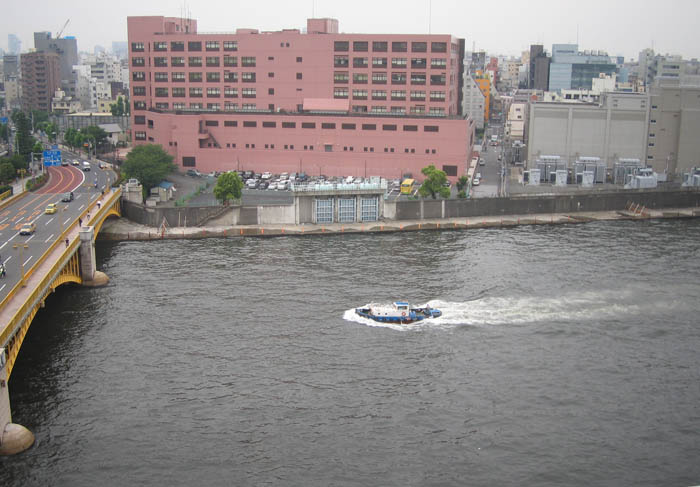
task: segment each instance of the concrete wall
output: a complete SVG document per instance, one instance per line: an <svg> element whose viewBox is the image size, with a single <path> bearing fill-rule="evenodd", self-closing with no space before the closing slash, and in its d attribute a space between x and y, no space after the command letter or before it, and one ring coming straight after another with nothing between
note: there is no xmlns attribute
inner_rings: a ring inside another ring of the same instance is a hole
<svg viewBox="0 0 700 487"><path fill-rule="evenodd" d="M662 191L640 190L604 193L591 193L566 196L518 197L502 198L487 198L464 200L436 200L402 201L396 202L396 221L421 219L421 205L424 218L440 218L444 202L444 218L464 218L481 216L562 213L573 213L581 211L609 211L624 210L629 202L639 204L651 209L662 208L691 207L700 206L700 191L692 190Z"/></svg>
<svg viewBox="0 0 700 487"><path fill-rule="evenodd" d="M186 227L197 226L204 222L210 218L217 216L221 213L222 208L217 206L211 207L149 207L136 203L122 200L122 215L126 218L137 223L153 227L160 227L165 216L168 226L173 227L181 226Z"/></svg>

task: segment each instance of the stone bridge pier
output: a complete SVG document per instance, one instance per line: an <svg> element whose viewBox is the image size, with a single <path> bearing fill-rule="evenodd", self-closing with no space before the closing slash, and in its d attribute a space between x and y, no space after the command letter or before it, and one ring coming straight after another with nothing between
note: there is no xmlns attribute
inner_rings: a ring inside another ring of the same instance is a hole
<svg viewBox="0 0 700 487"><path fill-rule="evenodd" d="M22 452L30 447L34 442L34 436L32 432L23 426L11 422L11 412L7 379L6 355L4 348L0 348L0 424L3 428L0 432L0 455L10 455Z"/></svg>
<svg viewBox="0 0 700 487"><path fill-rule="evenodd" d="M86 286L99 286L107 284L109 280L108 276L104 273L96 270L96 264L94 240L94 227L90 226L82 226L79 233L81 243L79 248L81 269L82 284Z"/></svg>

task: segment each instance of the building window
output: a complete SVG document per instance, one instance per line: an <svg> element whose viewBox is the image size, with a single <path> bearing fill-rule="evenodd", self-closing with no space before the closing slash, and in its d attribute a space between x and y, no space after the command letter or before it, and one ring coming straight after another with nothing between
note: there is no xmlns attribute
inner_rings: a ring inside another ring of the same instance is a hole
<svg viewBox="0 0 700 487"><path fill-rule="evenodd" d="M305 129L314 129L316 128L316 124L313 122L302 122L302 123L301 127Z"/></svg>
<svg viewBox="0 0 700 487"><path fill-rule="evenodd" d="M334 129L336 128L336 124L334 123L322 123L321 126L322 129Z"/></svg>
<svg viewBox="0 0 700 487"><path fill-rule="evenodd" d="M157 67L167 67L168 65L168 58L166 57L155 57L154 60L154 66Z"/></svg>
<svg viewBox="0 0 700 487"><path fill-rule="evenodd" d="M219 97L220 95L220 88L207 88L207 97Z"/></svg>
<svg viewBox="0 0 700 487"><path fill-rule="evenodd" d="M367 52L368 50L368 42L366 41L354 41L353 44L353 51L360 52Z"/></svg>
<svg viewBox="0 0 700 487"><path fill-rule="evenodd" d="M144 131L135 131L135 140L146 140L146 132Z"/></svg>
<svg viewBox="0 0 700 487"><path fill-rule="evenodd" d="M403 131L407 131L416 132L418 131L418 126L416 125L404 125L403 127Z"/></svg>
<svg viewBox="0 0 700 487"><path fill-rule="evenodd" d="M171 66L176 67L184 67L185 65L185 58L183 57L172 57L171 60Z"/></svg>
<svg viewBox="0 0 700 487"><path fill-rule="evenodd" d="M181 52L184 51L184 41L171 41L171 51Z"/></svg>
<svg viewBox="0 0 700 487"><path fill-rule="evenodd" d="M227 82L237 82L238 80L238 73L236 72L225 71L224 74L224 81Z"/></svg>
<svg viewBox="0 0 700 487"><path fill-rule="evenodd" d="M384 58L373 57L372 60L372 64L373 68L379 68L379 69L388 67L387 66L387 58L383 57Z"/></svg>
<svg viewBox="0 0 700 487"><path fill-rule="evenodd" d="M439 132L439 126L426 125L425 127L424 125L424 132Z"/></svg>
<svg viewBox="0 0 700 487"><path fill-rule="evenodd" d="M218 121L214 120L205 120L205 126L210 127L218 127L219 125Z"/></svg>
<svg viewBox="0 0 700 487"><path fill-rule="evenodd" d="M325 144L324 147L325 152L332 152L333 150L333 145L331 144Z"/></svg>
<svg viewBox="0 0 700 487"><path fill-rule="evenodd" d="M388 110L386 106L372 106L371 108L371 112L374 113L384 113L388 112Z"/></svg>
<svg viewBox="0 0 700 487"><path fill-rule="evenodd" d="M347 41L335 41L334 44L334 51L339 52L345 52L349 51L349 42Z"/></svg>
<svg viewBox="0 0 700 487"><path fill-rule="evenodd" d="M392 42L392 52L407 52L407 42Z"/></svg>
<svg viewBox="0 0 700 487"><path fill-rule="evenodd" d="M297 63L301 63L303 62L303 58L301 57L296 57L296 61Z"/></svg>
<svg viewBox="0 0 700 487"><path fill-rule="evenodd" d="M134 118L134 124L137 125L145 125L146 121L146 119L145 115L135 115Z"/></svg>
<svg viewBox="0 0 700 487"><path fill-rule="evenodd" d="M430 101L435 101L439 102L445 100L445 92L439 91L431 91L430 94Z"/></svg>
<svg viewBox="0 0 700 487"><path fill-rule="evenodd" d="M256 57L252 56L245 56L241 58L241 65L244 67L255 67L256 65Z"/></svg>
<svg viewBox="0 0 700 487"><path fill-rule="evenodd" d="M239 57L235 56L224 55L223 62L224 66L227 67L237 67L238 65L238 58Z"/></svg>
<svg viewBox="0 0 700 487"><path fill-rule="evenodd" d="M426 96L426 95L425 91L411 91L411 100L414 101L420 101L425 100Z"/></svg>
<svg viewBox="0 0 700 487"><path fill-rule="evenodd" d="M219 41L206 41L205 45L205 49L208 51L218 51L220 50L220 46Z"/></svg>
<svg viewBox="0 0 700 487"><path fill-rule="evenodd" d="M145 58L141 57L133 57L132 60L132 66L145 66Z"/></svg>
<svg viewBox="0 0 700 487"><path fill-rule="evenodd" d="M145 81L145 72L133 72L133 76L132 77L133 81Z"/></svg>
<svg viewBox="0 0 700 487"><path fill-rule="evenodd" d="M342 83L348 83L349 81L349 74L346 70L341 72L337 71L335 72L334 73L334 82L339 84Z"/></svg>
<svg viewBox="0 0 700 487"><path fill-rule="evenodd" d="M256 80L256 73L254 72L243 72L241 78L242 78L242 82L247 83L255 82Z"/></svg>
<svg viewBox="0 0 700 487"><path fill-rule="evenodd" d="M256 88L243 88L242 91L242 97L245 98L255 98L256 96Z"/></svg>
<svg viewBox="0 0 700 487"><path fill-rule="evenodd" d="M171 77L172 75L172 81L175 82L184 82L185 80L185 73L183 72L172 72Z"/></svg>
<svg viewBox="0 0 700 487"><path fill-rule="evenodd" d="M185 88L183 87L176 87L172 88L172 96L175 97L185 97L186 95Z"/></svg>
<svg viewBox="0 0 700 487"><path fill-rule="evenodd" d="M282 122L282 128L296 128L296 123L294 122Z"/></svg>
<svg viewBox="0 0 700 487"><path fill-rule="evenodd" d="M387 52L388 50L388 42L384 41L373 41L372 44L372 51L375 52Z"/></svg>
<svg viewBox="0 0 700 487"><path fill-rule="evenodd" d="M338 55L334 56L334 67L338 67L345 68L349 66L349 57L345 55Z"/></svg>
<svg viewBox="0 0 700 487"><path fill-rule="evenodd" d="M201 97L203 96L203 92L202 88L192 87L190 87L189 90L189 96L192 97Z"/></svg>
<svg viewBox="0 0 700 487"><path fill-rule="evenodd" d="M362 100L366 100L368 95L368 94L367 90L360 90L356 89L354 90L353 91L353 99Z"/></svg>
<svg viewBox="0 0 700 487"><path fill-rule="evenodd" d="M303 74L299 72L297 73L296 74L296 79L299 80L303 79Z"/></svg>
<svg viewBox="0 0 700 487"><path fill-rule="evenodd" d="M224 51L237 51L237 41L224 41L223 43L223 47Z"/></svg>
<svg viewBox="0 0 700 487"><path fill-rule="evenodd" d="M200 72L189 72L189 81L192 82L201 82L202 80L202 73Z"/></svg>
<svg viewBox="0 0 700 487"><path fill-rule="evenodd" d="M432 42L431 45L431 52L446 53L447 51L447 43L445 42Z"/></svg>
<svg viewBox="0 0 700 487"><path fill-rule="evenodd" d="M167 51L167 42L161 41L156 41L153 43L154 49L152 50L157 51Z"/></svg>
<svg viewBox="0 0 700 487"><path fill-rule="evenodd" d="M376 124L362 124L362 130L376 130Z"/></svg>
<svg viewBox="0 0 700 487"><path fill-rule="evenodd" d="M167 87L159 87L155 88L155 96L158 97L168 97L169 95L169 91Z"/></svg>
<svg viewBox="0 0 700 487"><path fill-rule="evenodd" d="M202 50L202 46L200 41L189 41L188 44L188 51L200 51Z"/></svg>
<svg viewBox="0 0 700 487"><path fill-rule="evenodd" d="M206 78L207 82L220 82L220 73L218 72L207 72L206 74Z"/></svg>
<svg viewBox="0 0 700 487"><path fill-rule="evenodd" d="M386 84L387 82L387 74L385 73L373 73L372 76L372 83L375 84Z"/></svg>
<svg viewBox="0 0 700 487"><path fill-rule="evenodd" d="M411 51L414 52L427 52L427 42L412 42L411 45Z"/></svg>
<svg viewBox="0 0 700 487"><path fill-rule="evenodd" d="M207 56L206 59L206 66L209 67L219 67L220 65L220 58L217 56Z"/></svg>
<svg viewBox="0 0 700 487"><path fill-rule="evenodd" d="M133 88L133 92L134 96L145 96L146 94L145 87L143 86L134 86Z"/></svg>
<svg viewBox="0 0 700 487"><path fill-rule="evenodd" d="M192 109L203 109L203 103L191 102L189 108Z"/></svg>
<svg viewBox="0 0 700 487"><path fill-rule="evenodd" d="M385 124L381 126L384 131L396 131L397 129L397 125L393 124Z"/></svg>
<svg viewBox="0 0 700 487"><path fill-rule="evenodd" d="M430 78L430 84L433 85L445 85L446 83L446 76L443 72L442 74L436 75L431 75Z"/></svg>
<svg viewBox="0 0 700 487"><path fill-rule="evenodd" d="M257 127L257 122L255 121L244 121L243 123L243 127L253 128Z"/></svg>
<svg viewBox="0 0 700 487"><path fill-rule="evenodd" d="M431 68L440 68L444 69L446 66L446 59L444 58L432 58L431 61Z"/></svg>
<svg viewBox="0 0 700 487"><path fill-rule="evenodd" d="M368 58L364 57L354 57L353 60L353 67L356 68L364 68L368 67Z"/></svg>
<svg viewBox="0 0 700 487"><path fill-rule="evenodd" d="M189 57L188 60L188 65L191 67L201 67L202 65L202 58L200 57Z"/></svg>
<svg viewBox="0 0 700 487"><path fill-rule="evenodd" d="M167 110L169 109L169 104L167 103L162 102L158 102L154 105L156 109Z"/></svg>
<svg viewBox="0 0 700 487"><path fill-rule="evenodd" d="M132 52L144 52L145 48L144 43L142 42L135 42L131 44L131 48Z"/></svg>
<svg viewBox="0 0 700 487"><path fill-rule="evenodd" d="M387 98L387 92L383 90L373 90L372 93L372 100L386 100Z"/></svg>
<svg viewBox="0 0 700 487"><path fill-rule="evenodd" d="M274 95L275 91L274 93L274 88L269 88L268 91L268 95Z"/></svg>
<svg viewBox="0 0 700 487"><path fill-rule="evenodd" d="M134 110L145 110L146 108L146 103L143 101L134 101Z"/></svg>
<svg viewBox="0 0 700 487"><path fill-rule="evenodd" d="M224 121L224 127L237 127L237 121Z"/></svg>
<svg viewBox="0 0 700 487"><path fill-rule="evenodd" d="M228 111L233 111L238 109L238 105L237 103L225 102L224 105L224 109Z"/></svg>
<svg viewBox="0 0 700 487"><path fill-rule="evenodd" d="M392 58L392 68L394 68L405 69L407 65L407 58Z"/></svg>
<svg viewBox="0 0 700 487"><path fill-rule="evenodd" d="M394 101L402 101L406 99L406 91L402 90L392 90L391 93L391 100Z"/></svg>
<svg viewBox="0 0 700 487"><path fill-rule="evenodd" d="M406 84L406 73L392 73L391 78L391 83L394 84Z"/></svg>
<svg viewBox="0 0 700 487"><path fill-rule="evenodd" d="M414 69L426 69L427 67L427 59L425 58L412 58L411 61L411 68Z"/></svg>
<svg viewBox="0 0 700 487"><path fill-rule="evenodd" d="M343 130L355 130L356 128L356 124L352 123L344 123L340 125Z"/></svg>
<svg viewBox="0 0 700 487"><path fill-rule="evenodd" d="M262 123L262 127L267 128L276 128L276 122L272 121L263 121Z"/></svg>
<svg viewBox="0 0 700 487"><path fill-rule="evenodd" d="M334 91L334 98L339 99L347 99L348 97L348 89L346 88L335 88Z"/></svg>

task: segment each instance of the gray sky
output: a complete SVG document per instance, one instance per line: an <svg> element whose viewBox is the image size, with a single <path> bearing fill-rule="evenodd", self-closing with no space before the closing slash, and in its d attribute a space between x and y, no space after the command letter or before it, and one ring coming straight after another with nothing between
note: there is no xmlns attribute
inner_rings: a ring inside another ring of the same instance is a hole
<svg viewBox="0 0 700 487"><path fill-rule="evenodd" d="M577 39L581 49L597 50L636 59L640 50L653 46L656 52L682 55L686 58L700 58L700 0L504 0L488 1L454 0L258 0L247 2L224 0L190 0L187 8L201 31L216 32L230 31L243 27L271 30L305 27L307 18L313 16L338 18L341 32L374 33L427 33L430 25L432 33L450 34L466 39L467 49L471 49L472 43L491 54L517 55L534 43L542 43L549 52L553 43L575 43ZM79 50L91 51L96 43L110 49L112 41L127 40L126 17L130 15L150 15L181 16L183 1L150 0L106 2L98 0L74 0L67 2L52 0L5 0L0 8L0 46L7 49L7 34L13 33L21 37L23 50L33 47L33 32L47 30L55 35L69 17L70 22L63 34L77 36ZM429 14L432 2L432 22Z"/></svg>

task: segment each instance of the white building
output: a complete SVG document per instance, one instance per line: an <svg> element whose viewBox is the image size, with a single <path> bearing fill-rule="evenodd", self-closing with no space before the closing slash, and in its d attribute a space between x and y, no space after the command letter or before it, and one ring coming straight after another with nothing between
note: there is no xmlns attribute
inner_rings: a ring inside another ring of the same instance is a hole
<svg viewBox="0 0 700 487"><path fill-rule="evenodd" d="M518 140L522 142L525 138L528 109L528 104L520 102L512 102L508 111L506 126L506 136L512 141Z"/></svg>
<svg viewBox="0 0 700 487"><path fill-rule="evenodd" d="M470 116L474 121L478 129L484 129L485 97L477 84L471 76L467 73L465 73L464 93L463 100L463 114Z"/></svg>

